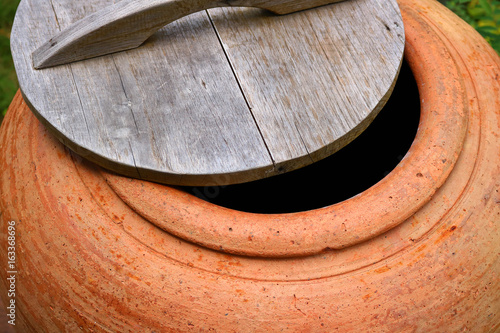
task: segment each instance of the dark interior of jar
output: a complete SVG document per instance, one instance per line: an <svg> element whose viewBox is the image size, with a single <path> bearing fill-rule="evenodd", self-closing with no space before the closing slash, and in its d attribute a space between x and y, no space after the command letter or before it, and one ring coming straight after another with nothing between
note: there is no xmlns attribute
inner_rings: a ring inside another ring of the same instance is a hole
<svg viewBox="0 0 500 333"><path fill-rule="evenodd" d="M237 185L200 187L182 187L185 191L217 205L241 211L257 213L289 213L316 209L340 202L360 193L377 183L393 170L408 151L416 135L420 117L420 102L417 85L408 65L404 62L392 96L371 125L355 140L333 155L313 164L295 171L265 179Z"/></svg>

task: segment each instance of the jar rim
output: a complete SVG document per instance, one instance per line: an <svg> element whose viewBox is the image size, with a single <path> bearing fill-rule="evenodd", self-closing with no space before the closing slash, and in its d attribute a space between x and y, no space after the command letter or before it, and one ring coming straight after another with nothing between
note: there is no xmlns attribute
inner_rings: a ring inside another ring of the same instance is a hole
<svg viewBox="0 0 500 333"><path fill-rule="evenodd" d="M341 249L361 243L377 236L399 225L430 201L435 192L443 185L458 159L466 137L468 120L468 105L463 93L463 84L458 67L438 37L428 26L420 25L418 34L405 27L407 44L405 50L405 57L417 81L421 103L421 118L416 137L407 154L394 170L379 182L363 192L347 200L326 207L303 212L276 214L260 214L237 211L210 203L175 188L136 179L129 179L102 171L108 183L124 202L154 225L180 238L211 249L238 255L264 257L293 257L317 254L329 249Z"/></svg>

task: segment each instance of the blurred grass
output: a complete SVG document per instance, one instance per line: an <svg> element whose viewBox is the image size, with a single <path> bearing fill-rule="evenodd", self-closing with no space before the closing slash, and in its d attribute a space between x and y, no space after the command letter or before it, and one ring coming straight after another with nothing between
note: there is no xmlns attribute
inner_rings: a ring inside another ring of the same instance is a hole
<svg viewBox="0 0 500 333"><path fill-rule="evenodd" d="M12 25L15 12L19 3L19 0L0 0L0 110L1 114L0 119L2 119L12 99L18 88L17 78L15 73L10 50L10 32Z"/></svg>
<svg viewBox="0 0 500 333"><path fill-rule="evenodd" d="M500 55L500 0L447 0L443 3L478 31L492 46Z"/></svg>
<svg viewBox="0 0 500 333"><path fill-rule="evenodd" d="M500 0L439 0L482 34L493 47L500 55ZM9 39L15 12L20 0L0 0L0 122L3 117L18 87L17 80L10 52Z"/></svg>

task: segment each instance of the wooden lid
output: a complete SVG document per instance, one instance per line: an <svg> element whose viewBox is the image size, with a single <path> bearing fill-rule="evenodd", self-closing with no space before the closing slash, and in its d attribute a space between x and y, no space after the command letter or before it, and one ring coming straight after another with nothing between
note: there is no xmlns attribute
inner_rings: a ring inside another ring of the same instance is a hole
<svg viewBox="0 0 500 333"><path fill-rule="evenodd" d="M388 99L398 74L404 50L404 28L396 0L351 0L282 16L253 8L219 8L193 14L165 26L139 48L70 64L38 70L34 69L31 56L34 50L58 32L78 20L111 4L114 0L22 0L13 26L11 47L20 84L25 100L36 115L63 143L80 155L120 174L163 183L185 185L229 184L250 181L297 169L331 155L358 136L370 123Z"/></svg>

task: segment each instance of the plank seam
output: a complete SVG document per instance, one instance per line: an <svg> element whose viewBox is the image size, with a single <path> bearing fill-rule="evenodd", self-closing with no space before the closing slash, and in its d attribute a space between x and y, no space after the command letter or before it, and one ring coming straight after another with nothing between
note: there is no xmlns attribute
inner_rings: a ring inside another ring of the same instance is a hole
<svg viewBox="0 0 500 333"><path fill-rule="evenodd" d="M224 46L222 39L208 10L206 10L209 20L218 40L235 79L250 113L259 133L268 153L269 156L274 167L276 167L276 163L266 141L262 132L252 111L252 108L245 94L242 86L239 80L235 69L230 59L229 55Z"/></svg>

